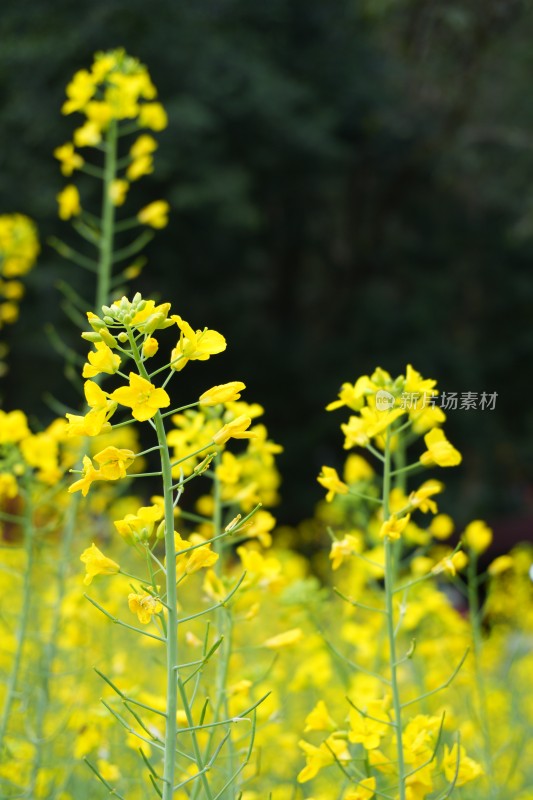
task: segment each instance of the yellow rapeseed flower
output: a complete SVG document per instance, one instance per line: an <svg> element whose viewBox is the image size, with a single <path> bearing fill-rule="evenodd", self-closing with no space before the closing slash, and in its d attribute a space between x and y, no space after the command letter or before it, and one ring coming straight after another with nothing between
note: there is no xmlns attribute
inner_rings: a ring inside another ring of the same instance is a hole
<svg viewBox="0 0 533 800"><path fill-rule="evenodd" d="M190 360L206 360L212 355L220 353L226 349L226 341L224 337L216 331L207 329L194 331L188 323L177 315L173 315L172 319L178 326L181 332L179 342L172 351L171 358L171 367L180 372Z"/></svg>
<svg viewBox="0 0 533 800"><path fill-rule="evenodd" d="M155 131L160 131L167 127L168 121L167 115L163 106L159 103L146 103L141 106L139 116L139 122L140 126L148 128Z"/></svg>
<svg viewBox="0 0 533 800"><path fill-rule="evenodd" d="M62 175L69 176L76 170L81 168L84 164L84 160L75 150L72 142L68 142L54 150L54 155L60 162Z"/></svg>
<svg viewBox="0 0 533 800"><path fill-rule="evenodd" d="M442 766L446 779L451 782L455 780L455 784L458 788L484 774L481 765L466 755L465 749L462 745L458 747L456 742L450 749L446 744L444 755L442 762Z"/></svg>
<svg viewBox="0 0 533 800"><path fill-rule="evenodd" d="M117 389L110 395L111 399L123 405L131 408L133 417L139 421L145 421L152 418L160 408L164 408L170 406L170 397L164 389L155 387L151 382L140 376L135 373L131 372L129 376L129 386L124 386Z"/></svg>
<svg viewBox="0 0 533 800"><path fill-rule="evenodd" d="M150 227L159 229L164 228L168 225L168 216L170 209L170 207L166 200L154 200L154 202L142 208L137 215L137 218L142 225L149 225Z"/></svg>
<svg viewBox="0 0 533 800"><path fill-rule="evenodd" d="M105 480L118 480L125 477L127 468L132 464L135 459L135 455L130 449L120 449L114 446L108 446L94 456L94 460L100 467L101 477Z"/></svg>
<svg viewBox="0 0 533 800"><path fill-rule="evenodd" d="M349 487L345 483L341 481L335 468L323 466L321 472L317 478L320 485L327 489L326 501L330 503L337 494L347 494L349 491Z"/></svg>
<svg viewBox="0 0 533 800"><path fill-rule="evenodd" d="M85 563L86 575L84 579L84 584L89 585L94 577L98 575L109 575L118 573L121 570L119 564L104 555L94 543L80 555L80 560Z"/></svg>
<svg viewBox="0 0 533 800"><path fill-rule="evenodd" d="M465 530L462 537L463 542L469 549L478 555L482 553L489 547L492 542L493 536L492 530L482 520L475 520L468 525Z"/></svg>
<svg viewBox="0 0 533 800"><path fill-rule="evenodd" d="M95 468L91 460L88 456L84 456L83 459L82 478L69 486L68 491L70 494L81 490L83 496L86 496L91 486L94 481L102 479L101 473L97 470Z"/></svg>
<svg viewBox="0 0 533 800"><path fill-rule="evenodd" d="M251 423L251 419L245 415L241 415L223 426L218 432L214 434L212 440L215 444L220 445L226 443L230 438L239 439L253 438L255 435L253 431L249 431L248 429Z"/></svg>
<svg viewBox="0 0 533 800"><path fill-rule="evenodd" d="M74 216L79 216L81 213L81 206L79 193L77 187L72 184L68 184L56 197L59 208L58 212L60 219L67 220Z"/></svg>
<svg viewBox="0 0 533 800"><path fill-rule="evenodd" d="M103 342L96 342L94 346L95 350L88 353L88 363L84 364L82 375L85 378L91 378L101 373L112 374L116 373L120 367L121 359L119 355L113 352L109 346Z"/></svg>
<svg viewBox="0 0 533 800"><path fill-rule="evenodd" d="M200 405L207 406L212 406L220 403L224 403L234 401L240 398L242 390L246 388L244 383L239 381L234 381L224 384L215 386L205 392L200 396L199 401Z"/></svg>
<svg viewBox="0 0 533 800"><path fill-rule="evenodd" d="M147 593L140 594L131 592L128 596L128 605L131 612L137 614L138 619L141 624L148 624L154 615L160 613L163 608L162 603L155 597Z"/></svg>
<svg viewBox="0 0 533 800"><path fill-rule="evenodd" d="M400 518L398 518L393 513L387 520L383 522L379 532L379 537L382 539L388 539L392 541L398 540L405 529L410 520L410 514Z"/></svg>
<svg viewBox="0 0 533 800"><path fill-rule="evenodd" d="M380 746L381 740L387 733L389 726L389 716L387 712L388 698L378 700L368 700L362 712L352 707L349 713L350 725L350 729L348 737L350 742L362 744L366 750L371 750L376 749Z"/></svg>
<svg viewBox="0 0 533 800"><path fill-rule="evenodd" d="M455 466L461 463L462 457L458 450L455 449L446 438L444 432L439 428L434 428L424 436L425 443L428 449L420 457L420 462L425 466L431 466L435 464L442 467L448 467Z"/></svg>
<svg viewBox="0 0 533 800"><path fill-rule="evenodd" d="M330 715L324 700L319 700L317 704L307 716L305 720L304 734L311 731L320 731L335 730L337 729L337 725Z"/></svg>
<svg viewBox="0 0 533 800"><path fill-rule="evenodd" d="M346 795L344 795L344 800L371 800L371 798L375 797L376 781L375 777L366 778L359 782L356 787L349 789Z"/></svg>
<svg viewBox="0 0 533 800"><path fill-rule="evenodd" d="M155 355L159 348L159 342L153 337L148 337L144 342L142 348L142 354L144 358L149 358Z"/></svg>

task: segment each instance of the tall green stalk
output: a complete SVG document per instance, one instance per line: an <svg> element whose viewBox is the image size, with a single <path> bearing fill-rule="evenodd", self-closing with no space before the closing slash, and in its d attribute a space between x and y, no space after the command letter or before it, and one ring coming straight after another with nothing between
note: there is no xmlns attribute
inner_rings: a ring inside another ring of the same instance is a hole
<svg viewBox="0 0 533 800"><path fill-rule="evenodd" d="M113 203L111 189L113 182L116 178L117 164L117 150L118 130L116 121L112 119L106 133L102 207L101 224L101 236L99 244L98 274L96 296L96 308L99 309L109 301L113 259L114 227L115 221L115 207Z"/></svg>
<svg viewBox="0 0 533 800"><path fill-rule="evenodd" d="M33 571L35 556L35 549L34 532L32 516L33 510L29 493L26 492L23 521L24 537L24 546L26 554L26 566L23 579L22 603L18 625L16 640L16 647L11 671L7 680L4 706L0 723L0 754L2 753L19 681L19 677L30 617Z"/></svg>
<svg viewBox="0 0 533 800"><path fill-rule="evenodd" d="M195 727L185 688L179 674L178 645L178 604L176 558L176 551L174 535L174 494L171 462L164 423L162 414L159 410L153 418L157 437L161 468L164 501L166 594L165 599L167 618L165 640L166 650L166 698L163 785L162 800L173 800L174 792L177 726L178 692L190 729ZM200 773L200 781L204 791L206 800L214 800L207 776L204 769L204 760L199 746L196 730L191 730L191 738L196 760ZM151 379L144 364L132 331L128 328L128 339L140 375L147 380Z"/></svg>
<svg viewBox="0 0 533 800"><path fill-rule="evenodd" d="M484 676L480 661L482 645L481 616L481 610L479 600L479 590L478 559L477 554L472 548L469 553L469 559L467 576L470 623L472 635L473 655L477 701L477 709L483 738L484 766L488 781L491 799L497 796L497 788L494 777L492 765L492 745L490 733L490 723L487 708L487 695Z"/></svg>
<svg viewBox="0 0 533 800"><path fill-rule="evenodd" d="M221 605L217 608L215 617L216 631L216 638L223 637L222 643L219 649L216 665L215 690L216 697L214 717L217 721L222 714L226 719L230 717L227 690L228 674L232 648L232 633L233 623L230 609ZM221 483L216 473L216 469L221 461L219 452L214 459L213 482L213 526L214 548L219 557L214 566L215 574L220 578L223 573L225 564L223 556L225 551L223 539L219 538L222 532L222 508ZM233 742L230 735L227 742L228 754L226 774L228 779L233 775L235 766L235 755ZM221 800L234 800L237 791L235 782L231 782ZM211 731L205 754L209 757L214 741L215 728Z"/></svg>
<svg viewBox="0 0 533 800"><path fill-rule="evenodd" d="M399 788L399 800L405 800L406 796L405 775L405 764L402 735L401 703L397 670L396 637L393 600L396 569L396 560L391 539L385 538L385 604L390 665L392 699L395 719L394 723L396 735ZM389 498L391 487L391 467L390 428L388 428L384 455L383 482L383 516L385 521L390 517Z"/></svg>

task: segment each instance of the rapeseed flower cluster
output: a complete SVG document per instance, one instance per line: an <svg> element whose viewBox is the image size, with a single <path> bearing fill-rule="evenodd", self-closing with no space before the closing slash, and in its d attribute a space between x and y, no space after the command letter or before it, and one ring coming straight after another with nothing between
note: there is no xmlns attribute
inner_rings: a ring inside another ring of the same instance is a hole
<svg viewBox="0 0 533 800"><path fill-rule="evenodd" d="M436 382L424 378L409 364L405 374L394 379L382 368L352 384L344 384L337 400L327 406L330 411L346 406L354 413L341 425L345 449L366 449L371 459L381 463L382 478L356 453L345 466L343 481L333 467L324 466L317 480L327 491L326 502L341 502L349 515L353 508L355 525L340 538L334 535L330 556L334 570L347 561L357 563L348 593L338 590L349 607L369 617L366 652L361 650L362 622L355 626L360 653L356 660L342 654L341 660L355 671L374 678L374 690L358 690L356 679L349 695L349 727L335 726L325 704L309 713L307 730L316 730L316 719L329 736L317 747L304 740L301 745L306 755L306 765L297 778L303 783L312 779L325 767L336 763L355 788L348 790L356 796L377 796L394 792L402 800L423 800L439 790L443 797L457 787L483 775L483 768L457 741L442 749L442 741L449 735L444 708L439 714L406 716L406 709L446 689L456 676L468 653L468 642L456 666L442 682L413 695L413 675L409 665L415 664L421 644L411 635L421 608L417 595L427 593L436 575L456 576L469 562L463 550L442 547L440 540L454 529L438 513L437 497L444 489L443 483L431 477L409 492L406 481L414 474L432 467L450 467L459 464L462 457L442 432L445 415L437 406L418 408L401 402L406 394L433 398L437 393ZM470 525L463 538L465 548L488 543L486 526L478 521ZM431 524L423 523L419 516L433 515L439 534L435 546ZM409 454L419 439L418 457L408 464ZM365 758L372 775L360 770ZM384 581L381 589L376 579Z"/></svg>
<svg viewBox="0 0 533 800"><path fill-rule="evenodd" d="M5 214L0 216L0 330L5 326L16 322L19 315L19 304L24 295L25 289L24 285L20 279L28 273L35 265L40 249L37 230L35 224L26 216L22 214ZM7 353L7 347L5 343L0 343L0 375L7 373L7 366L4 360Z"/></svg>
<svg viewBox="0 0 533 800"><path fill-rule="evenodd" d="M62 174L69 178L78 170L98 175L98 168L85 157L86 149L108 147L115 142L117 133L124 132L126 126L130 132L145 130L159 132L167 126L167 116L164 108L157 100L157 91L145 66L120 49L104 53L97 53L90 69L77 72L67 87L67 98L61 111L67 115L78 113L84 117L84 123L74 131L73 140L57 148L54 154L60 163ZM130 147L123 174L114 172L107 184L108 197L114 206L121 206L125 202L131 183L153 172L153 155L159 145L150 133L140 133ZM65 220L82 215L80 195L76 186L70 182L58 195L59 216ZM169 204L159 199L138 212L138 222L159 229L166 224Z"/></svg>

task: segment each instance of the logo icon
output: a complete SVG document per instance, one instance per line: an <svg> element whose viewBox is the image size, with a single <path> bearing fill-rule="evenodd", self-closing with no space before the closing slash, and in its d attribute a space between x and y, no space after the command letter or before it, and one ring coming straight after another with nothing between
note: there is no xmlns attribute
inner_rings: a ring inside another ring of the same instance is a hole
<svg viewBox="0 0 533 800"><path fill-rule="evenodd" d="M381 389L376 392L376 409L380 411L385 411L391 409L395 404L395 397L389 392L385 390Z"/></svg>

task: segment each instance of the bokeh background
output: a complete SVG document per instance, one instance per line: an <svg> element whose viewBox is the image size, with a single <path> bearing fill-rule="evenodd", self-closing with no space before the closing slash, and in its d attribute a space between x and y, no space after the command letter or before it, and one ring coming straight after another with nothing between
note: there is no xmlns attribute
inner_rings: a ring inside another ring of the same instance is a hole
<svg viewBox="0 0 533 800"><path fill-rule="evenodd" d="M59 280L87 289L87 278L57 255L45 240L57 235L74 244L69 226L57 219L55 196L64 183L52 150L71 138L75 120L60 115L65 86L75 71L90 65L95 51L122 46L147 65L169 115L169 128L161 134L155 172L132 193L132 210L163 196L172 206L171 222L147 248L148 263L134 288L166 300L195 327L209 326L225 333L227 353L211 360L209 384L238 379L247 383L247 399L261 402L272 438L282 443L283 501L276 515L288 524L309 516L323 492L315 480L321 465L341 466L343 415L323 412L342 384L380 365L397 375L409 362L447 391L499 392L495 410L449 412L448 437L464 453L464 464L449 477L448 491L440 505L461 523L482 516L496 527L496 549L506 550L516 539L533 538L532 406L533 306L533 108L530 99L533 64L533 5L522 0L213 0L95 0L79 3L63 0L4 0L0 12L0 213L23 212L36 220L44 243L39 265L27 280L28 291L18 324L3 332L11 350L9 375L1 380L0 391L6 408L20 407L42 423L52 418L50 396L77 405L77 396L46 333L52 326L63 344L82 350L79 334L63 314ZM205 367L197 373L191 365L188 397L206 388Z"/></svg>

